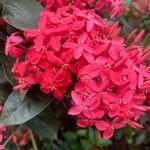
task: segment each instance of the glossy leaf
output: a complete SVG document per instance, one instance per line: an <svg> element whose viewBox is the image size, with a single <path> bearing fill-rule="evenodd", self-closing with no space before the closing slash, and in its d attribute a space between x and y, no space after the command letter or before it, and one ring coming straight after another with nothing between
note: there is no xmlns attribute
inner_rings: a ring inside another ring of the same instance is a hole
<svg viewBox="0 0 150 150"><path fill-rule="evenodd" d="M0 84L6 83L7 81L5 77L4 72L2 68L2 65L0 63Z"/></svg>
<svg viewBox="0 0 150 150"><path fill-rule="evenodd" d="M7 100L4 105L4 107L0 120L0 124L9 125L16 125L24 123L29 120L36 116L37 115L46 108L49 104L51 100L51 96L45 94L41 92L42 93L38 92L34 93L32 92L28 92L27 96L26 93L26 91L13 91L9 96Z"/></svg>
<svg viewBox="0 0 150 150"><path fill-rule="evenodd" d="M50 109L51 108L48 108L40 114L39 115L28 122L27 121L27 126L31 128L33 132L34 132L42 139L48 139L52 140L57 139L57 134L59 125L59 121L57 119L55 115Z"/></svg>
<svg viewBox="0 0 150 150"><path fill-rule="evenodd" d="M13 75L12 74L11 70L13 66L13 64L15 60L13 58L5 56L3 53L0 53L0 59L3 71L5 78L10 84L14 85L16 82Z"/></svg>
<svg viewBox="0 0 150 150"><path fill-rule="evenodd" d="M0 102L3 102L4 103L9 95L11 93L12 89L11 85L7 82L8 83L1 84L0 87Z"/></svg>
<svg viewBox="0 0 150 150"><path fill-rule="evenodd" d="M38 22L39 15L43 8L36 0L0 0L0 2L2 2L4 6L3 7L3 11L2 15L6 22L18 29L23 30L30 28L33 28L37 26L37 22Z"/></svg>

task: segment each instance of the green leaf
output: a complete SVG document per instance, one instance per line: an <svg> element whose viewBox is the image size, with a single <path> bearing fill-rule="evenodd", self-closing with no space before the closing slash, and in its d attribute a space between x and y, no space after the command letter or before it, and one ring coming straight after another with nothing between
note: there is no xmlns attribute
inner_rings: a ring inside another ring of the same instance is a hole
<svg viewBox="0 0 150 150"><path fill-rule="evenodd" d="M68 131L64 133L63 132L63 136L66 142L69 143L70 143L76 140L77 138L77 137L76 133Z"/></svg>
<svg viewBox="0 0 150 150"><path fill-rule="evenodd" d="M93 143L90 143L92 142L86 139L85 141L85 139L81 139L80 141L82 146L84 150L89 150L94 146Z"/></svg>
<svg viewBox="0 0 150 150"><path fill-rule="evenodd" d="M33 132L37 134L41 139L48 139L52 140L57 139L57 134L59 126L59 122L56 117L54 113L49 109L51 108L49 108L47 109L34 118L28 122L27 121L27 126L31 128Z"/></svg>
<svg viewBox="0 0 150 150"><path fill-rule="evenodd" d="M130 34L133 30L134 28L132 24L128 21L126 19L124 16L121 16L120 19L120 23L124 25L123 26L121 32L122 36L124 36Z"/></svg>
<svg viewBox="0 0 150 150"><path fill-rule="evenodd" d="M86 137L87 135L87 130L83 129L81 129L77 131L77 135L80 137Z"/></svg>
<svg viewBox="0 0 150 150"><path fill-rule="evenodd" d="M105 140L102 138L100 139L96 139L96 145L99 147L108 147L113 144L111 140Z"/></svg>
<svg viewBox="0 0 150 150"><path fill-rule="evenodd" d="M6 144L5 150L17 150L17 147L15 143L8 142L10 143Z"/></svg>
<svg viewBox="0 0 150 150"><path fill-rule="evenodd" d="M117 130L114 135L114 139L118 141L121 140L121 139L123 135L123 131L121 130Z"/></svg>
<svg viewBox="0 0 150 150"><path fill-rule="evenodd" d="M4 103L11 92L12 90L11 91L12 87L7 81L7 83L1 84L0 87L0 102L3 102Z"/></svg>
<svg viewBox="0 0 150 150"><path fill-rule="evenodd" d="M41 92L35 91L36 93L32 92L34 91L28 92L27 96L26 94L26 91L13 91L9 96L6 102L5 101L4 107L0 120L0 124L9 125L16 125L24 123L31 119L37 115L42 111L49 105L51 100L51 96L49 95L47 95Z"/></svg>
<svg viewBox="0 0 150 150"><path fill-rule="evenodd" d="M88 131L88 139L92 141L94 141L94 131L92 127L89 127L87 131Z"/></svg>
<svg viewBox="0 0 150 150"><path fill-rule="evenodd" d="M148 34L147 35L144 40L144 48L150 45L150 33Z"/></svg>
<svg viewBox="0 0 150 150"><path fill-rule="evenodd" d="M5 77L4 72L2 68L2 65L0 63L0 84L3 84L7 82L6 78Z"/></svg>
<svg viewBox="0 0 150 150"><path fill-rule="evenodd" d="M14 85L16 82L13 75L12 74L11 70L12 70L13 65L15 61L13 58L6 56L4 55L6 54L0 53L0 59L3 71L5 78L10 84Z"/></svg>
<svg viewBox="0 0 150 150"><path fill-rule="evenodd" d="M0 40L6 40L6 36L3 32L5 31L1 32L3 31L0 31Z"/></svg>
<svg viewBox="0 0 150 150"><path fill-rule="evenodd" d="M39 15L43 8L40 3L39 3L35 0L0 0L4 6L3 7L3 11L2 15L6 22L10 24L16 28L21 30L30 29L28 28L33 28L37 27L37 26Z"/></svg>
<svg viewBox="0 0 150 150"><path fill-rule="evenodd" d="M146 134L144 133L142 133L138 135L136 139L136 145L139 145L144 143L146 139Z"/></svg>

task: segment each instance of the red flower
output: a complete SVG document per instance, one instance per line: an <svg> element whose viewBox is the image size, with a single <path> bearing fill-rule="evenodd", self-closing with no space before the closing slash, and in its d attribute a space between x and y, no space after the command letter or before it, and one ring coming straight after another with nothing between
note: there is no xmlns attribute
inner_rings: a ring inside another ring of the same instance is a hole
<svg viewBox="0 0 150 150"><path fill-rule="evenodd" d="M101 132L103 132L103 137L106 139L110 138L115 130L121 128L127 124L134 128L142 128L138 121L142 114L146 112L150 107L146 105L146 93L148 93L150 86L150 68L143 64L144 60L149 57L149 47L143 50L138 44L144 33L144 31L140 32L135 39L132 38L136 35L136 30L129 35L126 39L120 36L121 27L119 27L118 22L112 23L106 21L91 10L87 9L90 3L96 3L93 0L84 0L76 1L76 7L73 2L67 5L70 1L61 1L57 0L51 1L47 0L46 9L41 13L37 29L30 29L24 32L24 37L20 38L13 35L8 42L10 46L10 50L6 48L8 54L17 56L17 60L12 70L13 73L16 79L19 83L14 89L29 89L34 84L38 84L41 90L47 94L51 93L56 99L61 100L66 93L71 91L72 100L72 106L69 110L68 114L73 115L77 115L78 120L77 125L81 127L94 126ZM111 15L111 17L120 15L122 8L122 0L103 0L97 1L96 8L100 9L106 6L107 10ZM28 50L24 58L20 59L18 54L20 51L13 48L22 48L18 46L28 40ZM131 39L133 39L133 43L131 44L127 42Z"/></svg>
<svg viewBox="0 0 150 150"><path fill-rule="evenodd" d="M67 92L66 91L66 87L71 84L70 74L69 74L65 71L67 70L61 69L55 74L51 71L53 70L49 70L45 71L45 73L43 75L43 81L41 85L41 90L45 92L46 93L51 93L51 91L56 98L57 99L62 100L63 98L63 93Z"/></svg>
<svg viewBox="0 0 150 150"><path fill-rule="evenodd" d="M84 113L82 114L88 118L94 118L95 116L93 112L91 111L97 108L100 102L100 99L97 99L97 95L92 95L85 100L84 100L76 93L72 91L72 99L75 106L74 106L69 110L68 114L73 115L78 115L82 113Z"/></svg>
<svg viewBox="0 0 150 150"><path fill-rule="evenodd" d="M74 49L74 58L77 59L81 57L82 55L82 53L85 58L87 57L84 55L88 55L89 52L90 54L94 53L94 50L87 44L86 43L86 42L88 35L85 31L85 33L81 34L78 39L77 42L77 43L70 42L66 42L63 46L65 48L70 48Z"/></svg>
<svg viewBox="0 0 150 150"><path fill-rule="evenodd" d="M110 123L105 121L97 121L95 124L96 128L101 131L104 131L103 136L105 140L107 140L113 136L113 133L115 129L117 129L121 128L125 125L125 121L122 119L118 119L118 118L114 120Z"/></svg>
<svg viewBox="0 0 150 150"><path fill-rule="evenodd" d="M18 35L17 34L19 33L14 33L9 37L7 38L6 43L5 50L5 54L8 55L8 54L12 56L13 57L17 57L15 58L22 56L24 52L25 51L21 48L17 47L18 46L23 42L23 39Z"/></svg>

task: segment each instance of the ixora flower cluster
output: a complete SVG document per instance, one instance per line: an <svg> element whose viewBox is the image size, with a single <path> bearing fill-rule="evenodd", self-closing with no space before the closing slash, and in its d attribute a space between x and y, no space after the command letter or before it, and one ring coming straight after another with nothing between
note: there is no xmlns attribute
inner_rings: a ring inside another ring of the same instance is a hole
<svg viewBox="0 0 150 150"><path fill-rule="evenodd" d="M78 3L67 5L62 7L58 6L59 1L57 0L56 10L46 9L41 12L38 27L37 29L29 29L22 33L18 32L13 34L7 39L5 53L17 59L12 70L15 77L19 84L13 88L16 90L20 90L29 89L34 84L38 84L43 92L53 94L56 99L62 100L65 93L71 91L72 101L72 106L67 114L79 116L78 117L77 125L81 127L94 126L101 132L102 132L105 139L111 138L115 129L123 128L126 124L134 128L140 128L144 127L137 122L141 115L143 115L150 108L147 103L146 95L150 86L150 67L144 65L144 60L149 56L150 47L148 47L143 50L141 46L139 46L139 42L145 31L141 31L136 37L135 35L137 31L135 29L126 39L120 36L121 27L119 27L118 22L114 23L103 19L92 10L78 7L79 2ZM109 0L111 1L104 0L99 6L100 9L107 1L107 7L108 11L112 7L111 3L119 2L120 1ZM121 5L116 5L113 11L115 15L118 15L122 9L122 2ZM54 2L50 4L48 0L47 1L46 8L52 6Z"/></svg>

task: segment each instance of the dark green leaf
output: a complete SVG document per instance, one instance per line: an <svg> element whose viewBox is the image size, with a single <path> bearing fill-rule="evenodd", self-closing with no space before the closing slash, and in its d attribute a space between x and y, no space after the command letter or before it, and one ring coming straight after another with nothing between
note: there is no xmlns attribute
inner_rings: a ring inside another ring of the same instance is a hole
<svg viewBox="0 0 150 150"><path fill-rule="evenodd" d="M5 34L1 31L0 32L0 40L5 40L6 38Z"/></svg>
<svg viewBox="0 0 150 150"><path fill-rule="evenodd" d="M0 53L0 59L2 66L2 67L4 74L5 78L10 84L14 85L16 82L14 78L14 76L13 76L11 71L15 60L13 58L6 56L4 55L6 54Z"/></svg>
<svg viewBox="0 0 150 150"><path fill-rule="evenodd" d="M88 130L88 137L92 142L94 139L94 132L95 132L92 127L89 127Z"/></svg>
<svg viewBox="0 0 150 150"><path fill-rule="evenodd" d="M29 120L36 116L37 115L46 108L49 104L51 100L51 96L45 94L41 92L42 93L38 92L34 93L30 92L26 95L26 91L23 92L15 91L11 93L4 105L4 108L0 119L0 123L6 125L16 125L24 123Z"/></svg>
<svg viewBox="0 0 150 150"><path fill-rule="evenodd" d="M4 5L3 10L3 11L2 15L6 22L7 22L13 26L18 29L23 30L31 28L37 27L37 26L39 15L43 8L42 7L36 0L0 0L3 4Z"/></svg>
<svg viewBox="0 0 150 150"><path fill-rule="evenodd" d="M3 84L7 82L6 78L5 77L4 72L2 68L2 65L0 63L0 84Z"/></svg>
<svg viewBox="0 0 150 150"><path fill-rule="evenodd" d="M76 133L68 131L64 133L63 132L63 137L64 137L66 142L69 143L74 141L78 138L77 137Z"/></svg>
<svg viewBox="0 0 150 150"><path fill-rule="evenodd" d="M137 136L136 142L136 145L139 145L145 142L146 136L146 134L144 133L140 134Z"/></svg>
<svg viewBox="0 0 150 150"><path fill-rule="evenodd" d="M123 134L123 131L121 130L117 130L114 135L114 139L118 141L122 138Z"/></svg>
<svg viewBox="0 0 150 150"><path fill-rule="evenodd" d="M81 129L77 131L77 135L80 137L86 137L87 133L87 130L83 129Z"/></svg>
<svg viewBox="0 0 150 150"><path fill-rule="evenodd" d="M8 143L5 148L5 150L17 150L17 145L14 143Z"/></svg>
<svg viewBox="0 0 150 150"><path fill-rule="evenodd" d="M112 145L112 141L110 140L105 140L102 138L100 139L96 139L96 145L99 147L110 147L108 146Z"/></svg>
<svg viewBox="0 0 150 150"><path fill-rule="evenodd" d="M33 132L34 132L42 139L48 139L52 140L57 139L57 134L59 125L59 121L57 119L55 115L50 109L51 108L47 108L47 109L34 118L28 122L27 121L27 126L31 128Z"/></svg>
<svg viewBox="0 0 150 150"><path fill-rule="evenodd" d="M1 84L0 87L0 102L3 102L4 104L4 100L5 102L7 98L11 92L12 87L11 86L8 82L4 84Z"/></svg>
<svg viewBox="0 0 150 150"><path fill-rule="evenodd" d="M147 35L144 40L144 48L148 46L149 44L150 46L150 33L148 34Z"/></svg>
<svg viewBox="0 0 150 150"><path fill-rule="evenodd" d="M81 139L80 141L82 146L84 150L89 150L94 146L92 142L91 144L91 141L90 141L86 139L87 140Z"/></svg>
<svg viewBox="0 0 150 150"><path fill-rule="evenodd" d="M121 31L121 32L123 36L126 35L130 34L133 30L134 28L132 24L128 21L126 20L124 16L121 16L120 18L120 22L123 26L122 30Z"/></svg>

